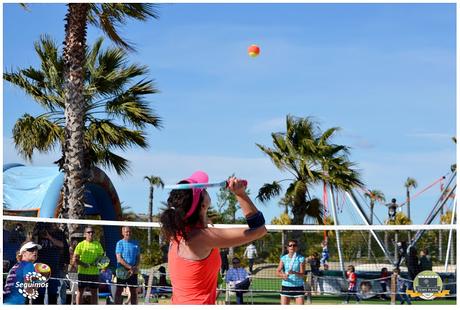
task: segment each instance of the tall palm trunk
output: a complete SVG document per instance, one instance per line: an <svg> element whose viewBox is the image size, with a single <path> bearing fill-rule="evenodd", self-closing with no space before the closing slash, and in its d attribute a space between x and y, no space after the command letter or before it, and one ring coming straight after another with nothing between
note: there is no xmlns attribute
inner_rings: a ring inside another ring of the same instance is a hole
<svg viewBox="0 0 460 310"><path fill-rule="evenodd" d="M411 220L410 209L410 194L409 187L406 188L407 206L407 216L409 220ZM408 235L408 243L412 242L411 241L411 232L409 229L407 233Z"/></svg>
<svg viewBox="0 0 460 310"><path fill-rule="evenodd" d="M292 209L293 216L292 223L294 225L303 225L306 214L305 207L301 206L294 205ZM305 253L307 246L302 238L302 231L296 230L292 232L292 239L297 240L299 246L297 250L301 253Z"/></svg>
<svg viewBox="0 0 460 310"><path fill-rule="evenodd" d="M83 66L85 58L86 34L87 19L89 8L89 3L72 3L68 5L68 11L66 17L64 50L63 55L65 70L65 133L64 152L65 156L64 167L65 176L64 185L64 207L68 212L69 218L81 218L84 212L84 194L86 179L85 173L86 169L84 160L85 156L84 128L85 103L83 94L84 78ZM72 225L70 229L71 236L76 227Z"/></svg>
<svg viewBox="0 0 460 310"><path fill-rule="evenodd" d="M149 190L149 199L148 218L148 222L152 222L153 212L153 197L154 189L152 184L151 183ZM152 238L152 231L151 227L148 227L148 238L147 242L148 246L148 252L150 253Z"/></svg>
<svg viewBox="0 0 460 310"><path fill-rule="evenodd" d="M369 230L368 239L368 260L370 259L371 255L372 236L372 235L370 231ZM374 204L372 201L370 204L370 225L374 224L373 223L373 214Z"/></svg>
<svg viewBox="0 0 460 310"><path fill-rule="evenodd" d="M409 220L411 219L410 208L410 193L409 188L406 189L407 205L407 216Z"/></svg>

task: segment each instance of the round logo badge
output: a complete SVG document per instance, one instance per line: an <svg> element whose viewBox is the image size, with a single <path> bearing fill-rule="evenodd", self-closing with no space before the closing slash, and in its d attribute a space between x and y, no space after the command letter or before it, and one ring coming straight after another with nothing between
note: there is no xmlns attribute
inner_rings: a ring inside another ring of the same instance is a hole
<svg viewBox="0 0 460 310"><path fill-rule="evenodd" d="M414 288L414 292L418 293L417 296L425 300L431 300L439 296L439 293L443 292L442 287L443 289L443 283L441 277L435 272L427 270L428 271L423 271L418 274L417 275L414 280L413 286Z"/></svg>

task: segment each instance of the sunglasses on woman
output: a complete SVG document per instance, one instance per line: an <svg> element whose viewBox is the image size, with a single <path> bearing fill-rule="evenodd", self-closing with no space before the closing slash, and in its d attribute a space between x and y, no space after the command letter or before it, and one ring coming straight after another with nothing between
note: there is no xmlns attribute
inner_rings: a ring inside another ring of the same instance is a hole
<svg viewBox="0 0 460 310"><path fill-rule="evenodd" d="M297 244L288 244L288 247L297 247Z"/></svg>

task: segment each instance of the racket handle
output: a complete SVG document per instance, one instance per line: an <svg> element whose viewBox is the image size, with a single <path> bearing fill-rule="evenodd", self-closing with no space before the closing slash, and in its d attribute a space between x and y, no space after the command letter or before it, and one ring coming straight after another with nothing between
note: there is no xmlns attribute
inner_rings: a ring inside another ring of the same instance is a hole
<svg viewBox="0 0 460 310"><path fill-rule="evenodd" d="M247 187L248 183L248 181L246 180L241 180L244 186ZM228 180L226 186L228 189Z"/></svg>

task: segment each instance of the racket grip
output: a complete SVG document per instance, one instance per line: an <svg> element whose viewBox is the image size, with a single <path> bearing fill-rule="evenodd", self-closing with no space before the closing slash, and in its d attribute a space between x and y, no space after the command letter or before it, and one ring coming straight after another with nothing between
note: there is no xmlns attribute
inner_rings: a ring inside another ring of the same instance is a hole
<svg viewBox="0 0 460 310"><path fill-rule="evenodd" d="M246 180L241 180L244 186L247 187L248 183L248 181ZM228 180L226 186L227 188L228 186Z"/></svg>

